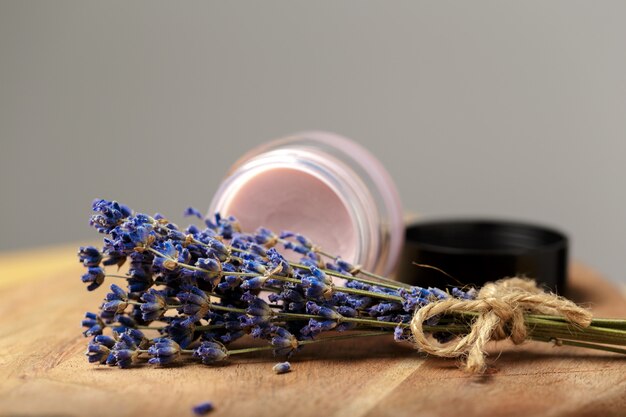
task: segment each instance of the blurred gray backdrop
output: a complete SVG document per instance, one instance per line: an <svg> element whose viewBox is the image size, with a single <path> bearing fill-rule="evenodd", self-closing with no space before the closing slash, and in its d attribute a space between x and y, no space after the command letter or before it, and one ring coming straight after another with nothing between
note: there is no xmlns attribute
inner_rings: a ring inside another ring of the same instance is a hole
<svg viewBox="0 0 626 417"><path fill-rule="evenodd" d="M0 1L0 249L14 249L97 238L87 224L92 199L97 196L120 200L143 212L158 210L181 222L183 208L191 204L204 210L229 165L248 148L267 140L305 129L326 129L355 138L378 156L396 179L406 208L426 216L481 215L536 221L564 229L573 239L573 255L617 281L625 282L626 200L626 2L534 1L383 2L359 1L168 2Z"/></svg>

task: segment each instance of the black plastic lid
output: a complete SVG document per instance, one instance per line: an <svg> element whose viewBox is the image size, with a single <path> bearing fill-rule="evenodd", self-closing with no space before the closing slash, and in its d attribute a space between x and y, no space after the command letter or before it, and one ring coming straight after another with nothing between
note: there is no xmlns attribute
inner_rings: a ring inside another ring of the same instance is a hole
<svg viewBox="0 0 626 417"><path fill-rule="evenodd" d="M397 277L401 281L420 286L458 286L464 284L479 286L487 282L514 276L524 276L535 279L541 285L561 294L565 288L567 269L567 238L562 232L531 224L506 221L480 220L448 220L416 223L407 227L405 244L399 265ZM454 278L449 277L435 269L417 266L413 263L429 265L440 269Z"/></svg>

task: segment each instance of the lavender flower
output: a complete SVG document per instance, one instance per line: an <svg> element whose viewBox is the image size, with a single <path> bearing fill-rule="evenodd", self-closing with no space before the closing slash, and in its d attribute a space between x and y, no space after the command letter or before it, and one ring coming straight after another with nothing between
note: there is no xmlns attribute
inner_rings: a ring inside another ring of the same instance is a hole
<svg viewBox="0 0 626 417"><path fill-rule="evenodd" d="M93 291L103 284L105 278L105 274L104 270L100 267L94 266L90 266L87 271L82 277L82 282L90 284L86 287L89 291Z"/></svg>
<svg viewBox="0 0 626 417"><path fill-rule="evenodd" d="M148 224L142 225L132 225L126 222L125 227L118 226L112 229L110 233L112 237L109 247L110 247L116 252L129 255L131 253L137 248L141 250L146 244L154 239L154 235L152 231L152 225Z"/></svg>
<svg viewBox="0 0 626 417"><path fill-rule="evenodd" d="M205 271L200 272L196 271L198 277L206 281L211 281L217 278L219 278L222 272L222 266L221 262L217 259L209 258L199 258L194 265L204 270Z"/></svg>
<svg viewBox="0 0 626 417"><path fill-rule="evenodd" d="M137 327L137 323L135 319L126 315L122 314L120 315L115 315L113 319L117 321L118 325L112 326L113 332L119 335L124 333L130 329L134 329Z"/></svg>
<svg viewBox="0 0 626 417"><path fill-rule="evenodd" d="M285 355L288 357L292 355L299 347L299 343L296 337L287 330L283 328L279 327L274 330L274 335L271 340L271 344L274 348L274 355Z"/></svg>
<svg viewBox="0 0 626 417"><path fill-rule="evenodd" d="M103 258L102 253L96 248L92 246L87 246L85 247L80 247L78 252L79 260L84 266L89 267L98 267Z"/></svg>
<svg viewBox="0 0 626 417"><path fill-rule="evenodd" d="M399 341L408 338L407 326L415 310L431 301L452 296L470 299L476 294L455 288L450 292L416 287L404 288L385 282L378 284L359 278L360 268L338 257L332 258L322 254L312 241L297 233L285 232L278 234L262 228L251 234L242 232L239 223L232 217L215 216L215 220L204 218L205 229L192 225L183 230L158 213L153 216L133 212L127 207L113 201L95 200L91 224L104 235L102 252L90 245L79 249L78 258L87 269L82 279L92 291L103 284L106 276L105 267L121 266L129 259L126 286L113 284L98 313L87 313L83 322L85 336L95 336L87 348L88 361L125 368L146 360L151 364L168 365L184 355L190 355L206 364L219 362L236 355L270 348L275 355L289 357L305 345L331 339L317 337L328 332L385 329ZM229 346L233 341L247 337L260 339L269 345L233 350ZM288 250L303 256L298 263L291 263L278 249L279 242ZM202 213L189 207L184 214L202 219ZM337 275L350 278L341 286L332 279ZM103 335L108 326L116 338ZM161 337L150 339L157 330ZM435 316L428 324L441 319Z"/></svg>
<svg viewBox="0 0 626 417"><path fill-rule="evenodd" d="M87 312L82 322L82 326L88 328L83 333L86 337L98 335L101 335L105 325L101 318L95 313Z"/></svg>
<svg viewBox="0 0 626 417"><path fill-rule="evenodd" d="M293 274L293 269L289 263L275 248L272 248L267 251L267 257L272 266L272 271L273 269L275 275L288 276Z"/></svg>
<svg viewBox="0 0 626 417"><path fill-rule="evenodd" d="M177 296L182 304L181 308L182 312L190 317L191 322L198 320L205 316L210 310L211 303L205 292L194 286L189 286L184 288L185 291L179 293Z"/></svg>
<svg viewBox="0 0 626 417"><path fill-rule="evenodd" d="M170 339L164 338L155 339L155 343L148 350L148 354L152 355L148 362L151 364L160 365L166 365L172 363L180 356L181 348L179 344Z"/></svg>
<svg viewBox="0 0 626 417"><path fill-rule="evenodd" d="M95 199L92 204L92 210L96 212L91 218L90 223L93 226L101 233L108 233L124 219L131 215L131 211L127 206L121 205L114 201L108 201L101 199Z"/></svg>
<svg viewBox="0 0 626 417"><path fill-rule="evenodd" d="M313 275L309 275L302 278L302 287L306 289L305 293L307 297L316 300L324 300L330 298L332 295L333 291L332 287L323 281L319 279Z"/></svg>
<svg viewBox="0 0 626 417"><path fill-rule="evenodd" d="M267 303L258 297L254 297L249 303L248 307L246 311L249 315L257 318L265 322L269 321L270 318L274 316L274 312Z"/></svg>
<svg viewBox="0 0 626 417"><path fill-rule="evenodd" d="M192 411L197 415L204 415L214 410L214 406L212 402L208 401L199 404L193 407Z"/></svg>
<svg viewBox="0 0 626 417"><path fill-rule="evenodd" d="M215 214L218 231L218 233L226 239L231 239L234 233L237 233L241 231L241 228L237 220L232 216L226 218L222 218L219 214Z"/></svg>
<svg viewBox="0 0 626 417"><path fill-rule="evenodd" d="M106 362L111 350L115 344L115 340L107 336L99 335L94 338L89 344L86 354L90 363L98 363L103 364Z"/></svg>
<svg viewBox="0 0 626 417"><path fill-rule="evenodd" d="M276 244L278 240L278 236L268 229L264 228L259 228L255 234L254 237L255 242L258 244L264 245L265 247L270 248Z"/></svg>
<svg viewBox="0 0 626 417"><path fill-rule="evenodd" d="M165 294L160 291L153 289L149 289L148 292L141 294L141 300L145 302L140 306L142 314L142 319L146 321L151 321L158 320L165 312L167 308L167 304Z"/></svg>
<svg viewBox="0 0 626 417"><path fill-rule="evenodd" d="M305 336L312 336L310 337L316 336L323 332L332 330L336 328L338 324L335 320L324 320L310 319L308 326L302 327L301 334Z"/></svg>
<svg viewBox="0 0 626 417"><path fill-rule="evenodd" d="M138 358L138 353L136 350L120 347L115 347L111 352L107 358L106 363L110 366L117 366L122 369L131 367L137 360Z"/></svg>
<svg viewBox="0 0 626 417"><path fill-rule="evenodd" d="M199 347L193 352L193 356L201 359L203 364L213 364L222 361L228 357L228 352L225 347L221 344L214 342L205 341L201 343Z"/></svg>
<svg viewBox="0 0 626 417"><path fill-rule="evenodd" d="M206 251L208 255L214 257L220 261L225 263L229 259L231 254L230 251L224 243L219 240L215 238L209 238L206 243L210 250Z"/></svg>
<svg viewBox="0 0 626 417"><path fill-rule="evenodd" d="M284 241L284 245L285 249L292 250L296 252L301 254L306 255L312 251L313 247L312 242L302 235L287 231L280 233L280 239L295 238L297 242L288 241Z"/></svg>
<svg viewBox="0 0 626 417"><path fill-rule="evenodd" d="M277 374L283 374L291 371L291 366L289 362L281 362L273 366L273 371Z"/></svg>
<svg viewBox="0 0 626 417"><path fill-rule="evenodd" d="M124 333L119 336L119 339L112 348L111 351L106 360L106 364L110 366L117 366L121 368L128 368L138 360L139 353L136 341L129 333Z"/></svg>
<svg viewBox="0 0 626 417"><path fill-rule="evenodd" d="M190 318L181 317L170 320L170 323L161 331L168 336L183 348L185 348L191 344L196 338L195 328L195 324L188 319Z"/></svg>
<svg viewBox="0 0 626 417"><path fill-rule="evenodd" d="M139 330L135 329L126 329L124 332L119 334L119 338L128 346L135 346L138 348L143 349L149 345L149 340L145 337L144 333Z"/></svg>
<svg viewBox="0 0 626 417"><path fill-rule="evenodd" d="M200 219L203 217L200 211L192 207L188 207L184 212L184 216L194 216Z"/></svg>
<svg viewBox="0 0 626 417"><path fill-rule="evenodd" d="M398 325L394 330L394 340L397 342L407 341L410 340L410 335L406 328L402 326Z"/></svg>
<svg viewBox="0 0 626 417"><path fill-rule="evenodd" d="M135 292L140 293L149 290L154 285L152 265L154 258L154 254L147 252L140 252L134 251L129 256L131 260L130 263L128 275L129 292Z"/></svg>
<svg viewBox="0 0 626 417"><path fill-rule="evenodd" d="M251 278L244 279L244 280L241 284L241 288L247 291L248 290L256 290L260 289L264 286L267 281L267 277L262 276L259 276Z"/></svg>
<svg viewBox="0 0 626 417"><path fill-rule="evenodd" d="M321 306L313 302L310 301L306 303L306 308L307 312L311 314L320 316L323 318L331 320L337 320L343 317L331 308L325 306Z"/></svg>
<svg viewBox="0 0 626 417"><path fill-rule="evenodd" d="M105 302L102 306L102 311L118 314L123 313L128 305L128 294L120 287L113 283L110 288L111 288L111 293L108 293L106 297Z"/></svg>
<svg viewBox="0 0 626 417"><path fill-rule="evenodd" d="M156 250L160 255L155 257L153 261L153 266L155 270L167 273L167 271L171 271L175 270L179 266L176 260L178 257L178 253L177 248L173 242L169 239L164 241L157 241L154 246Z"/></svg>

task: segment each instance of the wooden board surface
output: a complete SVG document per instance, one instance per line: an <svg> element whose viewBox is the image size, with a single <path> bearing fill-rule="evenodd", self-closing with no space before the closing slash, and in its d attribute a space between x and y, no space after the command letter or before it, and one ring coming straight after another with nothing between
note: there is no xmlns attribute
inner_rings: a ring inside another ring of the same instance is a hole
<svg viewBox="0 0 626 417"><path fill-rule="evenodd" d="M126 370L88 364L84 355L87 341L81 334L80 321L84 313L98 305L106 290L88 293L79 280L82 270L75 257L75 246L25 252L0 254L0 416L192 416L191 406L210 399L215 405L214 416L457 416L626 416L626 358L618 355L531 342L516 347L504 341L491 347L491 359L497 358L495 372L485 376L470 376L457 369L454 361L426 357L389 339L347 341L309 346L292 359L293 372L277 376L270 370L276 361L270 354L256 354L234 360L227 366L209 367L193 363L167 368L140 367ZM598 317L626 317L626 297L587 267L577 265L572 268L569 297L587 303Z"/></svg>

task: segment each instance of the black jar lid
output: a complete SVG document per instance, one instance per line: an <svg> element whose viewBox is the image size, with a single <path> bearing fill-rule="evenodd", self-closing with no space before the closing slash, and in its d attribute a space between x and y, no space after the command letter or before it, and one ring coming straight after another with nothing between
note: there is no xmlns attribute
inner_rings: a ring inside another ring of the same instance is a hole
<svg viewBox="0 0 626 417"><path fill-rule="evenodd" d="M499 221L483 219L457 220L419 222L406 227L406 241L398 268L397 276L399 280L415 285L437 287L467 285L480 286L487 282L514 276L524 276L535 279L539 284L553 291L562 293L565 288L567 269L567 237L562 233L553 229L531 224L509 221ZM415 264L427 265L435 268L415 266Z"/></svg>

